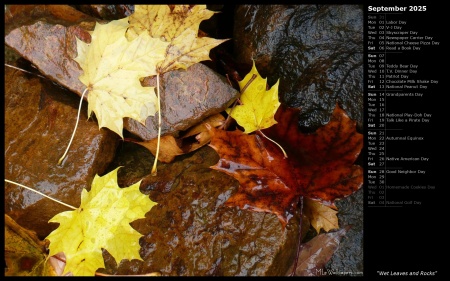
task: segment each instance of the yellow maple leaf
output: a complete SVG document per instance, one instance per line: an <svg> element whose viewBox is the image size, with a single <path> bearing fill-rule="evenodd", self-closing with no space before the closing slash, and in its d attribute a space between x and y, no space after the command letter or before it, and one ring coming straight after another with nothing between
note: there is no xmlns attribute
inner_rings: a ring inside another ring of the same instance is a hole
<svg viewBox="0 0 450 281"><path fill-rule="evenodd" d="M267 128L277 123L274 116L280 104L278 97L278 90L279 80L268 90L266 90L267 80L261 77L256 68L254 60L253 62L253 66L250 72L245 76L243 80L238 82L241 90L241 96L240 98L242 105L238 105L231 109L226 110L228 114L235 119L237 123L245 129L244 132L248 134L257 130L261 130Z"/></svg>
<svg viewBox="0 0 450 281"><path fill-rule="evenodd" d="M157 204L139 191L140 181L126 188L119 188L117 181L117 173L119 167L102 177L95 176L90 191L83 189L81 196L81 203L79 208L73 211L62 212L54 216L49 222L60 223L59 227L46 237L50 242L49 249L49 256L64 252L66 259L66 265L63 274L70 272L77 276L93 276L98 268L104 268L104 263L102 255L102 249L106 249L119 263L122 259L137 259L142 260L139 254L139 240L142 235L130 226L130 222L140 218L144 218L146 213Z"/></svg>
<svg viewBox="0 0 450 281"><path fill-rule="evenodd" d="M310 219L311 224L319 234L322 227L326 233L327 232L333 229L338 229L339 227L337 213L337 211L329 207L324 205L318 201L312 200L305 197L304 200L304 208L303 208L305 215Z"/></svg>
<svg viewBox="0 0 450 281"><path fill-rule="evenodd" d="M210 50L228 39L217 39L206 37L198 37L198 30L201 21L208 19L217 12L215 12L206 9L206 5L196 5L192 7L188 5L174 5L172 10L168 5L135 5L135 12L129 18L130 27L127 32L127 37L132 40L143 33L147 33L152 37L157 38L170 43L163 61L159 63L157 67L160 74L176 69L185 69L191 65L204 60L210 60L209 54Z"/></svg>
<svg viewBox="0 0 450 281"><path fill-rule="evenodd" d="M88 117L94 111L100 127L106 127L115 132L123 138L123 117L130 117L144 124L147 117L155 114L158 109L156 94L153 87L142 87L139 79L156 74L156 65L164 59L168 43L152 37L144 33L130 41L124 36L128 26L127 18L103 24L97 23L94 30L91 34L92 39L90 44L85 43L77 38L77 49L78 55L75 59L83 70L83 74L78 79L88 87Z"/></svg>

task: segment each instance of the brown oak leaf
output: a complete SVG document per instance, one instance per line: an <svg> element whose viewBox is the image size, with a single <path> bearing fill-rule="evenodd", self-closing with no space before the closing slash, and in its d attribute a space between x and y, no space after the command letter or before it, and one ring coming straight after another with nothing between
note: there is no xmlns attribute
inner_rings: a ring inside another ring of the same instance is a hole
<svg viewBox="0 0 450 281"><path fill-rule="evenodd" d="M319 233L322 228L327 232L333 229L338 229L339 227L338 219L337 214L337 210L334 209L328 206L326 206L317 201L311 199L305 198L303 211L310 221L313 228Z"/></svg>
<svg viewBox="0 0 450 281"><path fill-rule="evenodd" d="M342 239L347 233L351 227L347 226L334 232L320 234L301 246L301 250L294 276L322 276L321 273L323 268L333 255L337 249ZM292 267L288 271L287 275L292 272Z"/></svg>
<svg viewBox="0 0 450 281"><path fill-rule="evenodd" d="M272 212L278 216L283 226L288 222L300 196L321 201L323 204L333 205L334 200L350 195L361 187L363 180L363 174L362 167L353 164L362 149L363 137L356 130L356 122L351 120L341 108L337 105L328 124L309 134L305 134L300 131L297 124L298 109L284 107L280 107L275 116L277 124L263 131L265 135L279 143L287 152L289 158L284 158L283 154L279 147L258 133L247 135L238 130L230 132L211 128L211 146L217 151L220 157L218 163L210 168L224 172L238 180L240 184L238 191L227 200L226 205L257 211Z"/></svg>
<svg viewBox="0 0 450 281"><path fill-rule="evenodd" d="M217 127L223 124L225 119L221 114L217 114L208 117L182 134L178 139L171 135L162 136L160 140L160 152L158 156L158 160L164 163L170 163L174 160L176 156L188 153L196 150L210 142L210 135L205 125L208 124L213 127ZM156 138L149 141L138 141L131 138L125 138L125 141L128 141L136 143L146 148L154 155L156 155L157 145L157 140Z"/></svg>

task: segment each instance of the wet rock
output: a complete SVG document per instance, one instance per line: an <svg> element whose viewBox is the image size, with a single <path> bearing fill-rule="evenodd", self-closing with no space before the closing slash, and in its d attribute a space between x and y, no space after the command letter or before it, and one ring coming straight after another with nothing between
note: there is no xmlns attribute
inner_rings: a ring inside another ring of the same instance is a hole
<svg viewBox="0 0 450 281"><path fill-rule="evenodd" d="M10 33L13 29L32 24L40 19L49 23L56 24L61 24L65 26L80 24L84 21L94 20L91 17L67 5L5 5L5 34Z"/></svg>
<svg viewBox="0 0 450 281"><path fill-rule="evenodd" d="M86 86L79 81L78 77L82 74L82 70L73 59L77 56L76 37L89 43L90 37L88 31L94 29L95 21L91 19L74 24L75 20L67 21L63 18L54 19L55 15L51 13L50 18L40 15L33 21L29 19L26 24L11 30L5 37L5 43L36 66L44 75L81 96ZM161 106L163 118L162 127L162 134L176 134L180 130L184 130L196 124L204 118L219 113L229 106L239 93L227 83L226 79L204 65L199 63L192 66L185 70L172 71L162 75L162 102ZM131 119L124 119L124 128L143 140L149 140L157 137L157 116L149 116L146 122L146 127ZM149 84L153 79L146 79L145 86L157 84ZM11 16L10 23L15 18Z"/></svg>
<svg viewBox="0 0 450 281"><path fill-rule="evenodd" d="M208 168L218 161L218 155L211 147L203 147L195 152L180 157L178 161L168 164L158 165L158 176L146 176L141 183L141 191L149 195L152 200L159 204L146 214L146 218L131 223L133 227L143 235L140 241L142 261L136 260L122 260L118 265L105 250L104 254L106 269L101 271L110 274L144 274L152 272L159 272L164 276L250 276L281 275L285 273L295 255L298 233L298 212L283 231L278 217L273 214L254 212L224 206L224 202L238 189L238 182L225 174ZM116 163L119 163L135 166L141 165L141 160L129 161L124 159ZM119 176L119 182L126 182L127 175L123 174ZM131 178L137 179L136 174L132 174ZM145 161L144 166L150 164Z"/></svg>
<svg viewBox="0 0 450 281"><path fill-rule="evenodd" d="M123 18L128 16L134 12L134 5L121 5L73 5L73 7L93 17L98 18L105 20L115 20Z"/></svg>
<svg viewBox="0 0 450 281"><path fill-rule="evenodd" d="M335 201L339 211L338 213L339 223L341 227L349 225L351 227L342 240L337 250L325 267L336 275L342 275L361 276L364 270L363 257L363 190L361 189L350 196L342 200Z"/></svg>
<svg viewBox="0 0 450 281"><path fill-rule="evenodd" d="M126 141L120 143L117 150L116 156L110 164L105 174L115 170L118 166L122 167L118 171L118 185L121 187L127 187L132 185L150 174L155 158L153 154L145 147L135 143ZM158 171L160 166L165 164L158 162Z"/></svg>
<svg viewBox="0 0 450 281"><path fill-rule="evenodd" d="M200 62L191 66L186 70L176 70L164 73L160 82L161 108L162 121L161 132L162 135L171 134L175 134L180 131L184 131L205 118L224 111L233 102L239 93L227 83L225 78L219 75ZM134 119L124 118L124 126L127 130L145 140L150 140L157 137L158 127L158 120L157 115L147 118L145 127ZM145 86L156 86L156 82L155 78L146 78L143 83Z"/></svg>
<svg viewBox="0 0 450 281"><path fill-rule="evenodd" d="M87 104L82 105L79 124L68 154L66 158L61 165L57 165L59 159L64 153L72 134L75 125L79 103L78 96L46 80L5 66L5 178L32 188L56 199L76 207L80 205L80 195L83 188L89 189L95 174L101 174L112 160L118 143L119 137L110 131L103 129L99 130L97 123L87 119ZM5 183L5 213L22 226L36 232L41 240L59 225L49 224L48 220L58 213L70 209L33 192L9 183Z"/></svg>
<svg viewBox="0 0 450 281"><path fill-rule="evenodd" d="M5 23L5 29L10 30L5 37L5 44L12 48L23 57L35 65L46 77L76 93L80 96L86 87L78 78L81 73L78 63L73 60L77 55L76 41L75 37L85 41L90 41L90 35L87 30L93 30L95 22L84 14L71 7L63 5L57 5L59 10L51 5L39 5L30 11L20 7L11 6L11 15ZM17 21L23 24L13 29L10 26L17 26ZM67 18L69 11L75 15L73 17ZM29 15L26 20L22 20L25 15Z"/></svg>
<svg viewBox="0 0 450 281"><path fill-rule="evenodd" d="M268 81L271 86L280 78L279 92L281 100L289 106L301 108L299 125L306 128L315 129L328 122L337 101L343 107L352 119L357 120L359 129L362 130L363 118L363 11L358 5L243 5L237 7L235 15L234 40L240 44L235 44L235 52L238 61L251 65L251 59L255 59L258 69L263 77L268 77Z"/></svg>

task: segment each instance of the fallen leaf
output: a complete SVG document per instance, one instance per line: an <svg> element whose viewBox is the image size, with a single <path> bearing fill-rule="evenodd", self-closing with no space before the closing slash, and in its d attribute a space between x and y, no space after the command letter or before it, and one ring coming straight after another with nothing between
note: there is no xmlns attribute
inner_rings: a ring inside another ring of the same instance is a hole
<svg viewBox="0 0 450 281"><path fill-rule="evenodd" d="M161 162L165 163L169 163L173 161L175 157L184 153L179 146L176 139L171 135L167 135L160 138L160 143L158 159ZM137 141L130 138L126 138L125 141L133 142L142 146L149 150L154 156L156 155L158 139L153 139L149 141Z"/></svg>
<svg viewBox="0 0 450 281"><path fill-rule="evenodd" d="M50 264L46 260L47 256L44 242L40 241L35 233L25 229L15 222L12 218L5 214L5 272L5 276L56 276L57 274Z"/></svg>
<svg viewBox="0 0 450 281"><path fill-rule="evenodd" d="M156 65L164 59L165 54L168 43L152 37L144 33L129 42L124 35L128 27L127 17L123 19L112 21L106 24L97 23L94 30L91 34L92 39L90 44L85 43L77 38L77 49L78 55L75 59L83 70L83 74L79 78L82 83L88 87L88 117L94 110L100 128L106 127L115 132L123 138L123 118L128 117L132 118L143 124L148 116L153 116L158 109L156 96L153 87L142 87L139 79L147 76L156 75Z"/></svg>
<svg viewBox="0 0 450 281"><path fill-rule="evenodd" d="M188 130L184 133L182 134L182 138L186 138L189 137L203 133L209 133L208 128L207 130L206 124L208 124L213 127L218 127L222 125L224 123L225 119L222 114L216 114L206 118L202 121L196 125L195 125Z"/></svg>
<svg viewBox="0 0 450 281"><path fill-rule="evenodd" d="M234 194L226 201L225 205L230 206L237 206L243 209L249 209L263 212L265 211L275 213L280 219L283 225L286 225L292 210L295 199L297 197L296 185L296 181L293 175L291 165L287 159L280 158L280 149L263 137L256 135L248 135L238 130L234 131L224 131L211 128L209 133L212 135L210 146L216 150L220 157L219 162L210 168L221 171L233 177L239 181L240 185L238 192Z"/></svg>
<svg viewBox="0 0 450 281"><path fill-rule="evenodd" d="M62 212L54 216L49 222L60 223L59 227L46 237L50 241L49 250L49 256L53 256L61 252L65 253L66 261L66 266L63 273L72 272L74 276L93 276L96 270L104 267L102 249L106 249L118 263L123 259L137 259L142 260L139 254L140 247L139 240L142 235L130 226L130 222L140 218L144 218L146 213L156 204L139 191L140 181L126 188L119 188L117 181L117 172L120 167L101 177L95 176L90 191L83 189L81 196L81 203L79 208L73 211Z"/></svg>
<svg viewBox="0 0 450 281"><path fill-rule="evenodd" d="M209 54L210 50L228 39L221 40L207 37L198 37L199 28L200 22L210 18L215 12L206 9L206 5L196 5L192 6L186 5L174 5L172 10L168 5L135 5L135 12L129 18L130 27L126 34L128 38L133 39L145 32L155 38L159 38L164 41L169 43L164 60L157 65L157 72L161 74L176 69L186 69L191 65L204 60L210 60Z"/></svg>
<svg viewBox="0 0 450 281"><path fill-rule="evenodd" d="M212 127L219 127L224 123L225 119L222 114L217 114L208 117L198 124L189 129L187 132L183 133L181 138L183 151L190 152L195 150L209 143L211 138L209 131L206 126L208 125ZM187 142L186 140L194 135L196 142Z"/></svg>
<svg viewBox="0 0 450 281"><path fill-rule="evenodd" d="M309 218L311 224L318 233L320 233L320 230L323 228L325 232L335 229L339 228L337 213L337 211L328 206L322 204L321 202L305 198L303 211L305 215Z"/></svg>
<svg viewBox="0 0 450 281"><path fill-rule="evenodd" d="M244 128L247 134L255 131L268 128L277 123L277 121L273 118L280 105L278 98L278 90L279 80L268 90L266 90L267 80L262 78L256 68L254 60L253 62L253 66L250 72L245 76L243 80L238 82L241 90L241 95L240 100L243 105L238 105L233 108L226 110L229 115L235 119L238 124Z"/></svg>
<svg viewBox="0 0 450 281"><path fill-rule="evenodd" d="M210 142L210 135L205 124L208 124L213 127L217 127L223 124L224 118L220 113L206 118L200 123L194 126L185 133L178 139L171 135L162 136L160 140L160 151L158 156L158 160L164 163L169 163L173 161L176 156L188 153L194 151ZM146 148L154 155L156 155L157 145L157 139L153 139L149 141L137 141L131 138L127 138L124 140L136 143ZM185 141L195 136L195 141Z"/></svg>
<svg viewBox="0 0 450 281"><path fill-rule="evenodd" d="M350 120L343 110L337 105L329 122L312 134L302 134L298 128L297 116L298 110L290 108L280 107L275 117L279 123L264 131L266 135L280 143L287 152L289 158L285 158L279 147L265 138L257 134L247 135L238 130L231 132L209 128L212 136L210 146L216 150L220 157L218 163L210 168L224 172L238 180L240 184L238 191L227 200L226 205L259 211L271 212L277 215L284 227L290 218L300 196L317 200L325 204L332 205L334 200L350 195L361 187L363 180L362 167L353 164L362 149L363 141L362 135L356 132L356 122Z"/></svg>
<svg viewBox="0 0 450 281"><path fill-rule="evenodd" d="M301 246L298 262L295 272L295 276L316 276L327 275L326 270L324 274L323 268L333 255L337 249L342 238L348 231L349 227L346 227L337 231L328 233L319 234ZM292 265L291 268L288 273L292 272Z"/></svg>
<svg viewBox="0 0 450 281"><path fill-rule="evenodd" d="M363 146L363 135L356 131L356 121L350 119L344 110L337 103L328 123L310 134L304 134L298 128L298 109L285 107L278 111L275 117L281 123L264 130L265 134L276 141L292 153L291 163L296 163L297 179L300 186L301 195L309 198L318 200L331 206L335 199L342 198L351 194L362 186L363 180L363 170L361 166L354 164L360 153Z"/></svg>

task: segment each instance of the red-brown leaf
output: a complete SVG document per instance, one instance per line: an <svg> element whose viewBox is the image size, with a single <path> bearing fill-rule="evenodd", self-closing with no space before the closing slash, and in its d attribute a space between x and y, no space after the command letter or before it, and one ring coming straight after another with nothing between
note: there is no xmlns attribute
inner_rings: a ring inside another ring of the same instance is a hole
<svg viewBox="0 0 450 281"><path fill-rule="evenodd" d="M363 136L356 131L356 122L350 119L342 108L337 105L328 123L311 134L304 134L299 131L297 124L298 109L284 108L278 111L275 117L280 123L264 131L266 135L280 143L288 152L290 156L290 162L296 164L297 182L300 188L300 195L332 203L336 199L350 195L361 187L363 180L363 174L362 167L353 164L362 149L363 141Z"/></svg>
<svg viewBox="0 0 450 281"><path fill-rule="evenodd" d="M240 183L240 189L225 203L229 206L237 206L241 208L275 213L280 219L284 227L291 217L292 209L300 196L316 199L328 204L332 204L334 200L350 195L361 187L363 180L362 167L353 164L361 150L363 142L363 136L356 132L355 124L340 107L336 106L329 123L310 134L303 134L298 128L297 121L298 109L280 107L275 117L279 123L264 131L264 134L278 142L287 152L288 158L284 158L282 151L274 144L265 138L257 134L247 135L239 131L229 132L210 128L212 137L210 146L218 152L221 158L218 163L210 168L224 172L237 179Z"/></svg>
<svg viewBox="0 0 450 281"><path fill-rule="evenodd" d="M278 215L282 222L287 222L290 216L292 204L297 196L297 192L295 188L296 184L295 178L283 171L290 171L292 167L287 159L283 159L280 149L265 139L257 135L247 135L240 131L229 132L211 128L212 136L210 145L218 152L221 157L216 165L211 168L224 172L238 180L240 184L239 191L229 198L225 204L229 206L237 206L243 209L248 208L257 211L267 211L272 212Z"/></svg>

